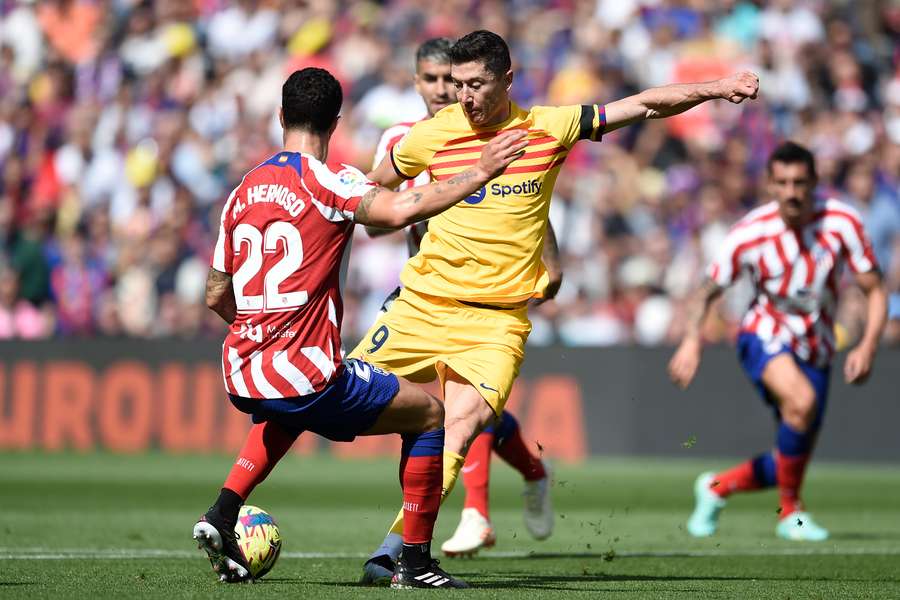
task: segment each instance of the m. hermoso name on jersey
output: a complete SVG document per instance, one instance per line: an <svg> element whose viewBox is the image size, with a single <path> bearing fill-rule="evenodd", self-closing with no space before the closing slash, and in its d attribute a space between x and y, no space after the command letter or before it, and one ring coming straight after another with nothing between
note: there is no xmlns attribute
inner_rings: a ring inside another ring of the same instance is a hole
<svg viewBox="0 0 900 600"><path fill-rule="evenodd" d="M274 184L263 184L247 188L246 192L247 204L245 205L241 202L240 198L236 198L232 211L232 218L234 218L248 206L262 202L272 202L281 207L289 213L291 217L297 217L303 209L305 205L302 199L300 198L286 186Z"/></svg>

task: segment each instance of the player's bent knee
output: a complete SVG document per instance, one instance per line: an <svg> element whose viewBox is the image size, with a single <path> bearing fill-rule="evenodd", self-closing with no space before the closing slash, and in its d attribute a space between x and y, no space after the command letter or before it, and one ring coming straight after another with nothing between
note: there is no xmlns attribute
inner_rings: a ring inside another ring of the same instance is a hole
<svg viewBox="0 0 900 600"><path fill-rule="evenodd" d="M444 427L444 420L445 416L443 404L434 397L429 396L429 401L425 411L424 410L423 427L423 431L432 431Z"/></svg>
<svg viewBox="0 0 900 600"><path fill-rule="evenodd" d="M483 427L476 415L469 415L465 416L445 416L445 445L448 449L461 454L465 454L470 444L481 431Z"/></svg>
<svg viewBox="0 0 900 600"><path fill-rule="evenodd" d="M796 390L784 404L782 409L783 417L787 424L796 430L801 431L807 431L812 425L816 416L816 402L815 393L811 386L807 384L797 386Z"/></svg>

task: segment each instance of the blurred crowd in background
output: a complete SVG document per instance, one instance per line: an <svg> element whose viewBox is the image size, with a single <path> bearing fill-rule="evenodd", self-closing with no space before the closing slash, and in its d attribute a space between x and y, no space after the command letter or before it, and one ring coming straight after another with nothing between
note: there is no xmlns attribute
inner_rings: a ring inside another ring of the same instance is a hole
<svg viewBox="0 0 900 600"><path fill-rule="evenodd" d="M46 338L54 336L221 337L224 326L204 305L205 276L223 202L243 174L278 149L282 137L277 118L282 80L295 69L316 65L334 72L345 89L345 102L329 159L368 170L380 132L396 122L422 117L426 110L411 85L416 44L432 36L457 37L479 27L497 32L510 42L515 68L514 99L522 105L604 103L658 84L714 79L742 68L760 75L761 99L743 104L709 103L675 119L654 121L613 132L600 144L580 143L569 156L557 183L551 217L559 239L566 276L557 300L534 308L531 344L670 344L680 337L686 298L734 220L765 200L765 161L772 147L787 137L808 145L817 154L821 193L848 201L860 210L893 295L888 342L900 342L900 4L889 1L759 0L403 0L375 2L324 0L55 0L0 2L0 338ZM370 240L358 227L345 292L345 336L351 345L364 333L407 258L402 234ZM730 339L752 292L745 282L728 295L705 332L711 342ZM848 288L841 310L841 339L854 340L865 312L860 293Z"/></svg>

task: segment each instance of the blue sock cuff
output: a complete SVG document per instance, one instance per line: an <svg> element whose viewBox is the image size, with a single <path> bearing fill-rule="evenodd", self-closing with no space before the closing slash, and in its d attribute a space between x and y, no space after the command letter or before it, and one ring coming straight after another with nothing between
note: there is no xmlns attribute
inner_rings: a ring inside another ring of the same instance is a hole
<svg viewBox="0 0 900 600"><path fill-rule="evenodd" d="M387 535L379 548L371 554L369 558L375 558L379 556L386 555L390 557L392 561L396 562L398 559L401 552L403 543L401 535L396 533L389 533Z"/></svg>
<svg viewBox="0 0 900 600"><path fill-rule="evenodd" d="M812 437L812 433L808 432L800 432L793 429L785 423L781 422L778 429L777 438L777 447L779 452L786 456L796 456L808 453Z"/></svg>
<svg viewBox="0 0 900 600"><path fill-rule="evenodd" d="M494 447L498 447L519 428L518 422L512 414L507 411L503 411L497 423L494 425L493 430L495 436Z"/></svg>
<svg viewBox="0 0 900 600"><path fill-rule="evenodd" d="M441 456L443 452L445 434L445 430L442 428L437 430L416 434L406 434L402 435L402 456L420 457L423 456Z"/></svg>
<svg viewBox="0 0 900 600"><path fill-rule="evenodd" d="M752 463L754 476L758 484L762 487L771 487L776 485L776 473L774 457L771 452L767 452L754 458Z"/></svg>

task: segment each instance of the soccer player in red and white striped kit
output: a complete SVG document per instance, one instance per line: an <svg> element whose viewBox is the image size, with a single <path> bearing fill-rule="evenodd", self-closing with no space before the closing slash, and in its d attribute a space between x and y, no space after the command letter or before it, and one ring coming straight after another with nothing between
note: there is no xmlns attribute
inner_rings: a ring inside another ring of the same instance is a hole
<svg viewBox="0 0 900 600"><path fill-rule="evenodd" d="M869 375L886 318L887 296L870 244L856 210L840 201L815 197L816 173L813 155L797 143L785 142L774 151L768 162L769 189L774 199L749 213L732 228L690 306L687 334L669 364L671 380L686 389L699 367L702 347L700 328L712 302L744 272L749 273L757 293L743 320L737 343L739 359L747 376L773 410L778 423L775 448L723 472L700 474L695 484L695 509L686 526L691 536L706 537L716 532L719 513L732 493L778 486L780 505L776 536L796 541L821 541L828 538L828 531L815 522L805 510L800 498L801 485L824 416L832 356L835 351L834 319L843 267L847 265L867 298L867 322L860 342L847 354L843 376L848 383L862 384Z"/></svg>
<svg viewBox="0 0 900 600"><path fill-rule="evenodd" d="M324 69L308 68L293 73L283 85L281 119L284 130L284 149L248 173L223 207L220 230L207 281L207 305L231 325L223 347L224 384L232 405L251 416L254 425L213 506L194 526L193 534L223 581L243 581L251 576L235 539L234 528L240 506L305 430L336 441L352 441L357 435L401 434L403 440L400 470L404 512L403 549L392 583L395 587L467 587L444 571L430 557L430 543L442 491L443 405L419 387L359 360L343 360L340 336L342 305L339 284L340 266L355 223L396 228L436 215L487 184L524 150L523 131L501 135L486 146L477 165L449 180L396 193L377 186L352 166L333 169L326 165L329 141L338 121L343 95L338 81Z"/></svg>

